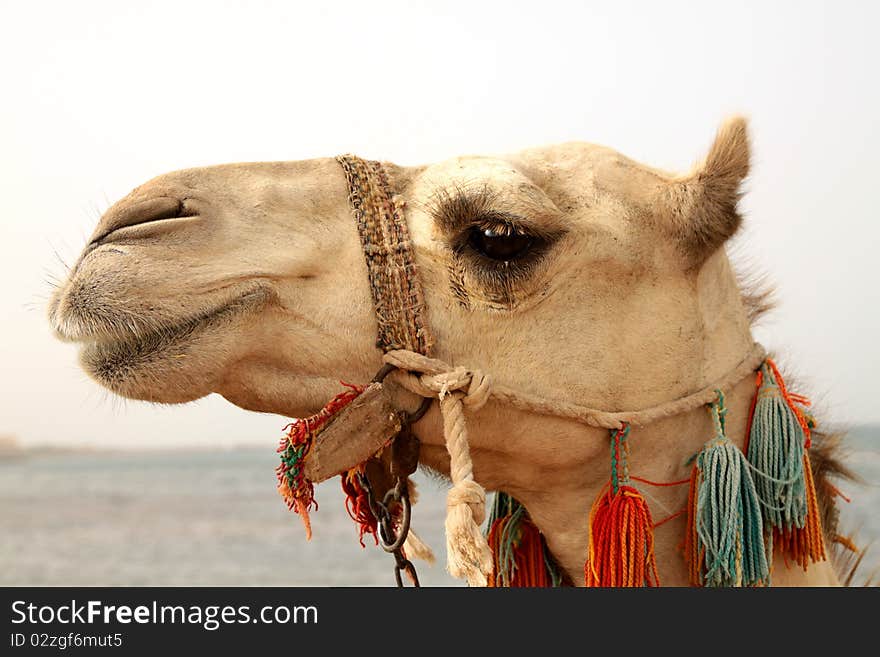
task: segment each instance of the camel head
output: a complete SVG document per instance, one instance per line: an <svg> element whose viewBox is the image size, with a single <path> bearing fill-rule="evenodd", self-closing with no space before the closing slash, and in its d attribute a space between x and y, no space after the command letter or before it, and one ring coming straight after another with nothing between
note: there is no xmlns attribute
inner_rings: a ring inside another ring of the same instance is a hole
<svg viewBox="0 0 880 657"><path fill-rule="evenodd" d="M730 306L734 286L720 246L739 226L736 204L749 157L744 121L734 119L723 126L706 160L687 176L674 176L638 164L611 150L584 143L568 143L500 157L461 157L429 166L390 168L404 200L439 356L482 368L513 383L612 405L650 402L692 382L703 373L682 371L681 362L692 361L693 350L737 350L744 338L742 309ZM248 409L294 414L310 411L343 379L363 379L380 363L366 272L341 170L333 158L294 162L234 164L179 171L159 176L136 189L105 212L69 276L50 301L49 317L59 337L80 344L82 366L97 382L124 397L167 403L186 402L216 391ZM625 389L630 377L638 377L637 392Z"/></svg>
<svg viewBox="0 0 880 657"><path fill-rule="evenodd" d="M737 204L750 161L745 121L734 118L721 126L705 158L684 176L641 165L608 148L577 142L532 149L505 156L465 156L426 166L387 167L404 206L439 359L484 370L499 382L536 394L609 410L638 409L686 395L734 367L752 345L746 309L723 247L740 225ZM367 272L341 166L332 158L292 162L234 164L185 170L159 176L134 190L105 213L68 277L50 301L49 318L59 337L79 344L82 366L97 382L124 397L167 403L187 402L214 392L247 409L297 416L313 413L339 389L338 380L367 381L381 364ZM589 430L560 419L531 417L489 404L471 428L475 474L488 488L503 487L527 500L550 475L555 485L577 487L605 478L607 441L584 438ZM424 461L443 471L444 457L436 413L429 413L421 430ZM577 539L561 534L550 542L583 553L585 527L577 526ZM537 500L530 508L539 523L553 521ZM584 521L589 502L586 491L579 502Z"/></svg>

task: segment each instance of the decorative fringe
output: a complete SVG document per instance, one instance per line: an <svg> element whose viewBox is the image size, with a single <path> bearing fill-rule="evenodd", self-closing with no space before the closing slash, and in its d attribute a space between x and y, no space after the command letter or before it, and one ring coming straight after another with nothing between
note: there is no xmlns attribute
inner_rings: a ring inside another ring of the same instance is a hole
<svg viewBox="0 0 880 657"><path fill-rule="evenodd" d="M358 526L358 538L361 546L365 548L364 539L364 534L371 534L374 540L374 544L378 545L378 522L369 505L368 494L361 484L360 479L364 471L364 465L361 464L341 475L341 487L346 496L345 505L350 516Z"/></svg>
<svg viewBox="0 0 880 657"><path fill-rule="evenodd" d="M306 418L295 419L283 429L289 433L280 441L277 451L280 455L281 462L276 468L278 483L277 489L289 508L300 515L304 524L307 540L312 536L309 514L311 509L317 510L318 506L314 498L314 485L305 478L303 464L315 438L332 417L362 393L364 388L360 386L340 382L348 389L338 394L332 399L316 414Z"/></svg>
<svg viewBox="0 0 880 657"><path fill-rule="evenodd" d="M432 550L418 535L411 526L404 542L404 550L408 557L422 560L431 565L435 563L436 559ZM414 508L418 501L419 497L418 489L415 481L411 477L407 477L407 489L410 505Z"/></svg>
<svg viewBox="0 0 880 657"><path fill-rule="evenodd" d="M761 586L769 584L769 569L766 554L759 501L745 456L726 436L724 397L719 389L718 399L708 407L716 434L696 456L689 493L687 529L685 539L685 552L691 585L713 587L736 586Z"/></svg>
<svg viewBox="0 0 880 657"><path fill-rule="evenodd" d="M653 523L648 505L638 490L630 485L627 461L628 448L625 442L631 428L626 423L620 430L612 431L611 440L612 469L610 481L593 504L590 514L589 545L589 556L585 566L585 586L590 587L626 587L659 586L654 550Z"/></svg>
<svg viewBox="0 0 880 657"><path fill-rule="evenodd" d="M543 537L536 525L531 521L525 508L511 496L499 491L495 493L493 505L489 519L488 542L492 552L494 567L489 577L487 587L558 587L562 585L563 577L548 550Z"/></svg>
<svg viewBox="0 0 880 657"><path fill-rule="evenodd" d="M821 522L811 468L807 451L811 443L812 420L801 407L809 405L809 401L800 396L789 393L779 372L772 360L767 359L758 374L753 416L750 426L747 452L749 461L754 468L756 490L762 506L762 514L765 528L773 533L773 540L787 560L791 559L806 569L809 562L818 562L826 558Z"/></svg>
<svg viewBox="0 0 880 657"><path fill-rule="evenodd" d="M403 550L409 559L419 559L431 565L435 563L436 559L434 554L430 547L425 543L411 527L404 542Z"/></svg>

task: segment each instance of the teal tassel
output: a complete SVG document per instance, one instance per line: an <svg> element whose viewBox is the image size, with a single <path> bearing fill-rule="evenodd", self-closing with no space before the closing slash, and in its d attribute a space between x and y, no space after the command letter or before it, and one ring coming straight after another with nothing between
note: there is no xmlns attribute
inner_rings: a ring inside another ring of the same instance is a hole
<svg viewBox="0 0 880 657"><path fill-rule="evenodd" d="M809 405L809 400L789 392L773 360L767 359L760 370L747 451L755 475L756 489L762 508L763 521L768 535L777 545L777 551L806 569L809 563L825 560L826 552L818 502L808 454L814 422L802 407Z"/></svg>
<svg viewBox="0 0 880 657"><path fill-rule="evenodd" d="M692 557L702 561L691 569L696 575L694 584L711 587L768 585L769 571L764 541L761 510L746 456L726 437L724 397L718 390L718 399L710 405L709 410L716 434L696 457L696 484L695 507L691 524L698 545L696 550L688 550Z"/></svg>
<svg viewBox="0 0 880 657"><path fill-rule="evenodd" d="M758 390L749 437L748 459L756 471L756 490L762 506L762 513L765 525L785 531L804 527L808 510L804 468L804 455L807 438L800 419L787 398L784 388L777 379L775 370L766 361L761 369L762 382Z"/></svg>
<svg viewBox="0 0 880 657"><path fill-rule="evenodd" d="M514 498L498 490L494 496L493 505L489 517L487 528L487 535L492 527L505 520L499 539L498 553L496 557L496 568L499 578L499 584L505 587L509 586L516 569L515 557L516 553L516 544L520 531L520 526L525 514L525 508Z"/></svg>

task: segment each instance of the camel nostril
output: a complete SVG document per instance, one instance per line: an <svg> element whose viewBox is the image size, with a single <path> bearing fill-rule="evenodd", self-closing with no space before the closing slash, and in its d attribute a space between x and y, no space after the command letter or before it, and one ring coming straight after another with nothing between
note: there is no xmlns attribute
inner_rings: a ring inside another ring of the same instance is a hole
<svg viewBox="0 0 880 657"><path fill-rule="evenodd" d="M176 198L165 196L159 196L131 203L118 204L107 212L103 218L95 235L90 242L90 246L96 244L118 229L152 222L181 217L186 215L183 202Z"/></svg>

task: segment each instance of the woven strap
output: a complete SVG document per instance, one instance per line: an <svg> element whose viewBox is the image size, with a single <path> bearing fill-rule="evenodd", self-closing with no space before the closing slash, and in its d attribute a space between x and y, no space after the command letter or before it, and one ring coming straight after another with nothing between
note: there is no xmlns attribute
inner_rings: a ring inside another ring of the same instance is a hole
<svg viewBox="0 0 880 657"><path fill-rule="evenodd" d="M402 349L430 356L433 340L427 321L424 297L415 263L402 203L393 193L388 174L382 163L362 159L352 155L343 155L336 158L345 174L349 190L349 200L359 233L368 271L368 277L378 326L377 347L385 352Z"/></svg>

